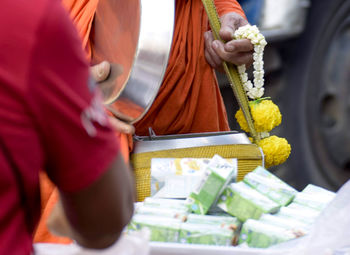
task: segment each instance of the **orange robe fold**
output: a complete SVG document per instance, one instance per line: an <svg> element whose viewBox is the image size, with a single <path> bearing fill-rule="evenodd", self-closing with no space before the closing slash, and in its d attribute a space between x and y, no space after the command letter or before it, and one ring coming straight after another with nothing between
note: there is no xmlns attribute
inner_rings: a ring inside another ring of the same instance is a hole
<svg viewBox="0 0 350 255"><path fill-rule="evenodd" d="M89 59L91 56L91 45L89 39L89 37L92 27L94 16L99 0L62 0L62 3L66 8L69 12L72 19L77 28L78 32L82 39L82 43L83 47L86 51Z"/></svg>
<svg viewBox="0 0 350 255"><path fill-rule="evenodd" d="M144 118L135 124L136 134L141 135L148 135L148 128L152 127L156 134L172 134L229 130L226 112L214 72L206 61L204 54L204 32L208 30L208 20L204 9L200 0L176 0L175 25L172 47L165 76L157 97ZM62 0L64 5L68 9L81 37L89 59L91 56L90 34L98 0ZM44 242L67 243L69 239L55 237L49 233L46 227L46 221L58 197L57 189L43 176L41 176L43 200L43 214L34 237L34 242ZM229 12L235 12L244 17L244 13L236 0L214 0L220 16ZM128 161L131 140L129 136L120 134L123 157Z"/></svg>
<svg viewBox="0 0 350 255"><path fill-rule="evenodd" d="M225 107L219 89L214 71L206 61L204 51L204 33L209 30L208 25L208 19L201 1L200 0L184 1L176 0L175 25L172 46L167 68L161 87L154 102L147 113L140 121L135 124L137 135L148 135L149 126L153 129L157 135L206 132L225 131L229 130ZM244 17L244 13L236 1L225 0L216 0L215 2L220 16L229 12L237 12Z"/></svg>

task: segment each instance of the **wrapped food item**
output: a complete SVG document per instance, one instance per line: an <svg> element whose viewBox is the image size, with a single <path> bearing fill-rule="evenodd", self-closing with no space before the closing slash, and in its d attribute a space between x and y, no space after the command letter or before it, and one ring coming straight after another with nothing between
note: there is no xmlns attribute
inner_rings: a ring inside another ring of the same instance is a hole
<svg viewBox="0 0 350 255"><path fill-rule="evenodd" d="M237 175L237 160L234 160L235 164L231 164L227 161L216 154L211 160L208 166L204 172L201 181L194 191L192 191L190 195L187 199L188 204L189 204L192 211L197 214L206 214L210 208L217 200L219 196L227 185L231 182L234 181Z"/></svg>
<svg viewBox="0 0 350 255"><path fill-rule="evenodd" d="M133 217L128 226L128 232L140 230L146 228L150 231L150 241L165 242L179 242L179 234L181 221L178 219L173 219L165 217L146 215L137 214L133 216Z"/></svg>
<svg viewBox="0 0 350 255"><path fill-rule="evenodd" d="M178 198L183 199L187 198L193 189L197 186L201 179L201 176L211 159L201 158L152 158L151 163L151 196L161 198Z"/></svg>
<svg viewBox="0 0 350 255"><path fill-rule="evenodd" d="M312 184L308 184L302 191L302 193L313 194L323 194L321 195L329 197L329 199L333 199L336 195L336 193L323 188Z"/></svg>
<svg viewBox="0 0 350 255"><path fill-rule="evenodd" d="M280 217L276 215L267 214L263 214L260 218L259 220L260 222L264 222L275 226L285 228L291 231L298 237L306 235L308 233L311 226L304 223L295 219L289 218Z"/></svg>
<svg viewBox="0 0 350 255"><path fill-rule="evenodd" d="M266 248L272 245L287 241L298 237L291 231L282 227L275 226L268 223L250 219L243 224L241 232L239 239L239 244L246 244L250 247L261 248Z"/></svg>
<svg viewBox="0 0 350 255"><path fill-rule="evenodd" d="M294 202L293 202L287 206L288 208L304 211L306 211L308 215L318 215L314 217L317 217L320 213L320 211L316 209Z"/></svg>
<svg viewBox="0 0 350 255"><path fill-rule="evenodd" d="M294 202L311 208L316 210L321 211L332 201L336 194L335 193L314 185L310 184L305 187L303 191L296 194L295 199L294 197Z"/></svg>
<svg viewBox="0 0 350 255"><path fill-rule="evenodd" d="M302 222L308 225L309 225L313 224L315 220L318 216L321 213L315 210L309 210L311 209L306 207L302 208L303 207L296 209L291 203L292 207L282 207L276 215L280 217L286 218L289 219L294 219Z"/></svg>
<svg viewBox="0 0 350 255"><path fill-rule="evenodd" d="M180 230L179 239L181 243L198 244L214 245L229 246L233 244L235 237L235 232L229 229L223 228L210 224L204 224L182 223Z"/></svg>
<svg viewBox="0 0 350 255"><path fill-rule="evenodd" d="M298 191L293 188L265 169L260 166L253 171L249 173L244 177L243 181L261 193L265 195L277 203L281 206L284 206L290 203L298 192Z"/></svg>
<svg viewBox="0 0 350 255"><path fill-rule="evenodd" d="M208 215L188 214L187 217L186 223L197 224L204 224L211 225L223 228L230 229L233 231L236 231L240 229L241 223L236 217L228 216L218 216Z"/></svg>
<svg viewBox="0 0 350 255"><path fill-rule="evenodd" d="M173 199L168 199L156 198L148 197L144 200L143 204L144 206L158 208L165 208L182 211L186 212L190 212L190 210L186 201L187 200Z"/></svg>
<svg viewBox="0 0 350 255"><path fill-rule="evenodd" d="M135 210L135 214L149 215L165 217L174 218L178 219L184 222L185 220L186 222L188 212L187 208L185 209L176 209L162 208L147 206L140 206Z"/></svg>
<svg viewBox="0 0 350 255"><path fill-rule="evenodd" d="M231 184L227 187L221 196L217 205L222 209L231 215L237 217L241 221L245 221L248 219L259 219L262 213L272 213L277 212L280 206L276 203L260 193L248 185L242 182Z"/></svg>

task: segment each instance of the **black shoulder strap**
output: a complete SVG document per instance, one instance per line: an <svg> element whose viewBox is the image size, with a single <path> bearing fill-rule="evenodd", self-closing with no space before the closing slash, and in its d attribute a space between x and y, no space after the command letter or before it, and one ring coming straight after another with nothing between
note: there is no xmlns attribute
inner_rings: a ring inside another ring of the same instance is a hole
<svg viewBox="0 0 350 255"><path fill-rule="evenodd" d="M35 226L35 221L32 214L32 209L31 211L32 206L29 205L26 196L25 188L21 173L9 150L7 148L3 140L3 139L0 138L0 147L3 154L8 161L9 163L16 180L20 197L20 201L25 213L25 219L27 227L28 232L31 234L33 233Z"/></svg>

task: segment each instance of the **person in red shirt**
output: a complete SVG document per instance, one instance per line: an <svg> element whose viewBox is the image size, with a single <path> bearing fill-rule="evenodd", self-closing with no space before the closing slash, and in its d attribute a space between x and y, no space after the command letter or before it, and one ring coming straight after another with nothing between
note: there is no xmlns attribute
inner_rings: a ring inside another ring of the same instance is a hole
<svg viewBox="0 0 350 255"><path fill-rule="evenodd" d="M129 168L125 165L120 152L120 147L103 108L99 94L94 82L89 78L89 69L77 33L59 0L2 0L0 12L0 190L0 254L30 254L32 250L32 235L40 215L39 169L43 169L59 189L62 204L71 228L71 237L81 245L90 248L104 248L114 243L132 215L134 194L132 181Z"/></svg>

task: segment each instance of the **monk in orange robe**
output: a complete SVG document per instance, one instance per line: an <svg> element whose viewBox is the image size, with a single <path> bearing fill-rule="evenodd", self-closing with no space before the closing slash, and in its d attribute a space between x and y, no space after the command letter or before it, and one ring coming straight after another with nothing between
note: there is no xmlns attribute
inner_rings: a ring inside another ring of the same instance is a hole
<svg viewBox="0 0 350 255"><path fill-rule="evenodd" d="M236 64L248 64L252 62L252 53L253 47L248 40L232 40L233 32L240 26L247 24L243 11L236 0L214 0L222 23L221 36L227 43L214 41L210 29L207 16L200 0L176 0L175 13L175 26L172 46L167 68L161 87L155 100L145 116L135 124L135 134L140 135L148 135L149 126L153 129L157 135L225 131L229 130L226 112L213 68L220 68L223 60ZM89 38L98 0L62 0L64 5L68 9L82 39L83 46L86 50L88 58L91 57L92 47ZM45 242L70 243L69 239L56 237L50 234L46 227L46 220L58 198L57 190L51 185L46 177L42 177L42 217L34 237L34 242ZM118 134L122 137L121 144L127 162L131 142L130 136Z"/></svg>

